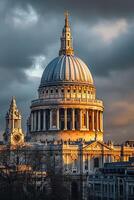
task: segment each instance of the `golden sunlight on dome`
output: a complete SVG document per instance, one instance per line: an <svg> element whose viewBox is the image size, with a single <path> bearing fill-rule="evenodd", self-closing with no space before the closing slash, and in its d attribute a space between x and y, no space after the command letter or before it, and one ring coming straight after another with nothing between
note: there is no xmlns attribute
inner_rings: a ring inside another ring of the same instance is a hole
<svg viewBox="0 0 134 200"><path fill-rule="evenodd" d="M63 28L61 39L61 46L59 51L59 55L50 62L46 67L43 73L38 91L39 98L32 101L31 110L31 133L33 141L44 140L61 140L67 141L70 139L74 141L84 139L87 141L95 140L97 137L101 142L103 139L103 102L96 99L96 88L95 88L92 76L88 67L82 60L74 55L74 51L72 43L72 37L70 28L69 24L68 13L65 13L65 24Z"/></svg>

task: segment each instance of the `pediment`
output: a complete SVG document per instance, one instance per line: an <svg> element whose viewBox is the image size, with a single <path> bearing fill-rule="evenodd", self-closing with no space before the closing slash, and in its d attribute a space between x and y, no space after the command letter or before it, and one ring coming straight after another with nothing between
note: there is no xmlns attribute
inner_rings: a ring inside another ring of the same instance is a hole
<svg viewBox="0 0 134 200"><path fill-rule="evenodd" d="M102 142L98 141L94 141L92 142L91 142L83 147L83 150L101 150L105 151L108 150L106 151L111 150L113 149L106 144Z"/></svg>

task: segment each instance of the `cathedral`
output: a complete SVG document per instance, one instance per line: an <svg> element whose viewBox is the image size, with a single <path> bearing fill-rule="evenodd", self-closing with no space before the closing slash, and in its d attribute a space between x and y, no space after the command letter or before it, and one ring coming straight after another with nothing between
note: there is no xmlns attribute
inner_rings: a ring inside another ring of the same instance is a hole
<svg viewBox="0 0 134 200"><path fill-rule="evenodd" d="M65 20L65 25L62 32L61 41L61 47L59 52L59 56L53 59L46 67L43 73L38 91L38 99L32 101L31 107L30 124L29 128L32 141L42 141L46 139L50 141L55 140L60 140L67 141L69 140L76 141L81 139L87 142L87 141L96 140L103 141L103 101L96 99L96 90L91 73L87 65L79 58L75 56L72 43L72 38L67 14Z"/></svg>
<svg viewBox="0 0 134 200"><path fill-rule="evenodd" d="M94 173L99 168L103 167L104 163L109 162L128 161L129 157L134 156L134 141L128 141L121 145L114 145L112 141L106 143L103 139L104 132L103 127L103 116L104 106L102 100L97 99L96 94L96 90L93 78L88 65L78 57L75 54L73 47L72 38L68 16L66 12L65 19L65 23L60 40L61 40L61 46L59 51L59 55L55 58L45 67L38 90L38 98L31 102L31 111L28 119L27 128L27 133L25 136L21 127L21 115L17 107L15 98L12 99L9 111L6 116L6 127L4 135L4 145L9 145L14 147L19 146L24 146L30 144L29 148L39 145L44 149L53 149L53 151L58 150L62 158L62 162L57 162L57 163L62 165L62 173L70 178L66 180L71 192L71 187L80 191L83 186L84 189L86 182L87 175ZM60 158L55 154L55 164L56 166L56 159ZM80 179L82 179L82 186L80 183Z"/></svg>

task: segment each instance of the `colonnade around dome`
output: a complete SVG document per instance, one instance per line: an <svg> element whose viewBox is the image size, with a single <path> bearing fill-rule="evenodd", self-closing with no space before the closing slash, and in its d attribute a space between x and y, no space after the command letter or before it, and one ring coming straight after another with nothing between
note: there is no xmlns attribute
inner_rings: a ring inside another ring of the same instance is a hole
<svg viewBox="0 0 134 200"><path fill-rule="evenodd" d="M42 131L51 130L49 131L56 130L75 130L98 131L103 132L103 116L102 111L96 110L87 109L63 108L50 108L52 109L36 110L31 113L31 130L32 132L37 131Z"/></svg>
<svg viewBox="0 0 134 200"><path fill-rule="evenodd" d="M73 132L81 131L92 132L96 133L100 132L103 133L103 115L102 111L96 110L87 109L73 108L49 108L51 109L47 109L35 110L31 112L31 132L34 133L34 132L38 134L38 132L43 132L66 131L75 131ZM96 139L94 138L93 138L91 139Z"/></svg>

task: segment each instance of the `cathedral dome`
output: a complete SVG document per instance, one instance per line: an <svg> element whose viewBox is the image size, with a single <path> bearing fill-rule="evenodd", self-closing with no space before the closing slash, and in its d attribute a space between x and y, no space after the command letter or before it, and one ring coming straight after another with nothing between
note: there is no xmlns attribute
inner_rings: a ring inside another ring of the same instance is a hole
<svg viewBox="0 0 134 200"><path fill-rule="evenodd" d="M66 11L65 16L65 24L62 33L61 40L61 44L58 57L56 57L45 67L38 90L38 99L33 100L31 106L31 112L30 119L29 128L33 141L41 141L47 143L47 141L53 143L54 141L58 144L59 141L72 141L77 143L79 141L89 141L98 140L103 141L103 102L97 99L96 98L96 90L89 66L84 63L81 59L74 55L71 32L68 19L68 14Z"/></svg>
<svg viewBox="0 0 134 200"><path fill-rule="evenodd" d="M74 57L74 52L72 42L72 38L69 23L68 18L68 14L66 14L65 21L65 25L62 32L61 41L61 47L59 52L59 56L53 59L46 67L44 71L42 76L41 81L40 87L43 87L49 85L66 84L80 84L93 85L93 79L89 69L87 65L79 58L75 56Z"/></svg>
<svg viewBox="0 0 134 200"><path fill-rule="evenodd" d="M93 79L89 69L85 63L79 58L73 55L63 55L59 56L54 59L48 64L43 73L41 81L41 86L50 85L48 84L64 83L80 83L89 84L93 84Z"/></svg>

